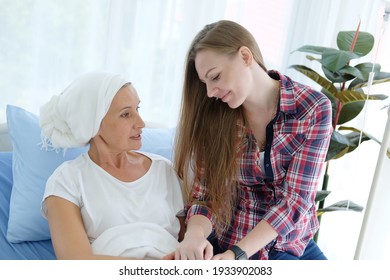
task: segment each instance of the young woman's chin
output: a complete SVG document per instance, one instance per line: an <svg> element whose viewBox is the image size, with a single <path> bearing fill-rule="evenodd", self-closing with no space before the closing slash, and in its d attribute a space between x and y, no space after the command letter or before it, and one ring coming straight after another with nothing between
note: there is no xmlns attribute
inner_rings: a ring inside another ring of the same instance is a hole
<svg viewBox="0 0 390 280"><path fill-rule="evenodd" d="M226 101L227 105L232 109L235 109L242 105L243 102L240 102L240 100L233 99L229 100L227 103Z"/></svg>

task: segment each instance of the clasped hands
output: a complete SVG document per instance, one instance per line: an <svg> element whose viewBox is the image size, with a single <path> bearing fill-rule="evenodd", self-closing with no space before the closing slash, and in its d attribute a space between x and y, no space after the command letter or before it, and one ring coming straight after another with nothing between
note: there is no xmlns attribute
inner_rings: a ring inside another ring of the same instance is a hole
<svg viewBox="0 0 390 280"><path fill-rule="evenodd" d="M209 241L203 236L192 233L187 232L182 242L178 246L175 251L163 257L163 260L234 260L235 258L234 254L230 249L221 254L213 255L213 247Z"/></svg>

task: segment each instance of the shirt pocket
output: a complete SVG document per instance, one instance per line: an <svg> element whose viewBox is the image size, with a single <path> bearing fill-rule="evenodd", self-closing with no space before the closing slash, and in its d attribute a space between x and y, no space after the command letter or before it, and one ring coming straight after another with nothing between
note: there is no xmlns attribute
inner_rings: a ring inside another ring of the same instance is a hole
<svg viewBox="0 0 390 280"><path fill-rule="evenodd" d="M284 123L281 129L279 134L275 135L273 142L273 146L276 152L279 153L292 156L297 152L301 150L303 146L306 139L306 134L308 130L309 126L309 120L298 120L292 119Z"/></svg>

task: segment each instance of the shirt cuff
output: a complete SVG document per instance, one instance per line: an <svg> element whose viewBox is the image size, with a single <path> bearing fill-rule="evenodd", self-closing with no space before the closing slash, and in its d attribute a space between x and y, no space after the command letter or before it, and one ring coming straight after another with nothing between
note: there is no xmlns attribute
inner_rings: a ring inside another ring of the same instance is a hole
<svg viewBox="0 0 390 280"><path fill-rule="evenodd" d="M193 204L188 208L187 213L186 224L188 221L188 219L195 215L202 215L209 219L211 221L213 229L215 225L215 218L211 211L209 207L202 205L197 204Z"/></svg>

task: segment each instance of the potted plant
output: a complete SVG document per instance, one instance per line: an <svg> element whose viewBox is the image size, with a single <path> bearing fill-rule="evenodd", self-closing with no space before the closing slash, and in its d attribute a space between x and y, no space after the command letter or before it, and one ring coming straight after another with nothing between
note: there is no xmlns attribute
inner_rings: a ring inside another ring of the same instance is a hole
<svg viewBox="0 0 390 280"><path fill-rule="evenodd" d="M329 175L328 170L330 160L335 160L356 149L361 142L372 140L381 143L372 136L356 128L342 125L356 118L362 110L367 100L383 100L388 97L385 95L368 95L362 90L371 84L385 83L390 81L390 73L386 72L381 72L381 65L369 62L365 62L352 65L352 61L361 58L370 53L374 45L374 36L367 32L363 32L359 31L360 22L356 31L339 31L337 38L337 45L338 49L334 48L309 45L304 45L295 51L308 53L306 58L312 61L318 62L321 66L323 76L305 65L291 65L290 67L303 74L321 86L321 91L330 99L332 106L332 118L334 130L332 134L331 139L326 158L326 166L322 188L318 191L316 199L319 203L318 207L319 221L321 214L328 211L345 210L363 211L362 207L348 200L342 201L328 207L324 208L324 201L329 192L327 188Z"/></svg>

